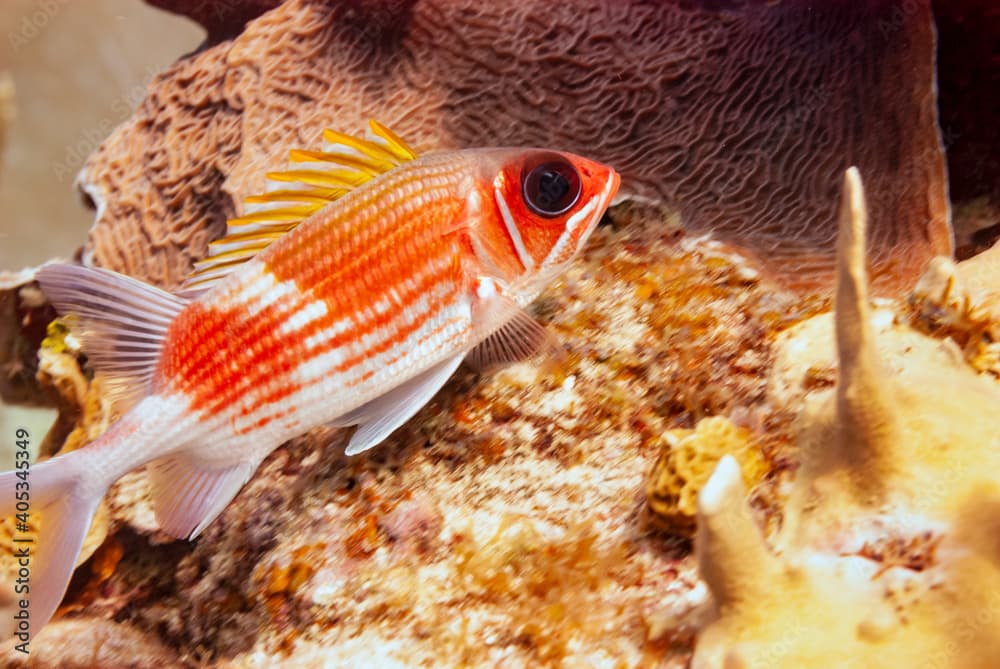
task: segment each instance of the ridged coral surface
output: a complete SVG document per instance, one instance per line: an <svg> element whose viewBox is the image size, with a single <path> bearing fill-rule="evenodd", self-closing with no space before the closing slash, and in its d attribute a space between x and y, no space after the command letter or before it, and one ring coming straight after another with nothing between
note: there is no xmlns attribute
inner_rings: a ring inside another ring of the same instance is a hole
<svg viewBox="0 0 1000 669"><path fill-rule="evenodd" d="M85 250L88 261L173 286L180 282L245 196L261 189L266 171L283 167L289 148L315 148L324 125L354 132L376 117L422 149L485 146L550 146L572 151L615 166L623 176L622 194L648 198L680 212L686 228L711 233L762 260L768 271L794 285L826 291L832 262L838 177L848 165L857 164L867 176L873 203L872 257L880 290L891 293L909 288L931 256L950 252L944 161L937 129L931 13L927 3L866 2L788 3L746 2L706 10L690 3L592 0L562 4L539 0L502 5L456 0L345 3L292 0L250 22L242 33L183 59L156 80L131 121L118 128L87 162L80 184L97 205L97 221Z"/></svg>

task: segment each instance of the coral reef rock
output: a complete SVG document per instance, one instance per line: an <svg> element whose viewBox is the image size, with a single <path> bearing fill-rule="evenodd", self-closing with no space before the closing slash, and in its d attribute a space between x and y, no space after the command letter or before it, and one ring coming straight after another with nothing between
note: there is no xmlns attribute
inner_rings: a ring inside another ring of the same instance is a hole
<svg viewBox="0 0 1000 669"><path fill-rule="evenodd" d="M773 388L781 388L784 399L804 405L798 421L801 464L784 510L784 524L769 546L753 521L736 459L724 457L698 498L698 567L712 595L713 613L698 639L692 666L698 669L759 666L942 667L990 667L1000 665L1000 523L995 519L1000 497L1000 383L968 366L952 342L931 339L870 311L865 266L865 206L859 174L853 169L846 174L842 204L835 319L821 316L784 334L785 360L797 359L797 365L776 363ZM790 377L804 382L821 362L823 350L836 350L836 386L797 393L788 391ZM826 328L825 342L818 335L817 322Z"/></svg>
<svg viewBox="0 0 1000 669"><path fill-rule="evenodd" d="M56 393L43 391L37 379L39 365L38 350L45 336L48 323L52 321L55 313L33 280L35 269L29 268L16 272L0 271L0 400L12 404L53 404Z"/></svg>
<svg viewBox="0 0 1000 669"><path fill-rule="evenodd" d="M826 290L833 265L838 177L849 164L859 164L875 197L871 238L876 287L889 294L910 288L933 255L950 255L951 245L943 154L937 124L932 16L927 0L816 3L751 1L700 6L696 3L592 0L562 4L536 0L501 6L461 0L361 1L290 0L248 22L242 32L184 58L156 79L132 119L120 126L87 161L78 183L97 208L97 220L85 248L85 261L170 286L181 283L210 240L222 234L225 219L240 212L243 198L263 188L266 171L284 167L290 148L316 148L323 126L354 132L376 117L422 149L501 145L551 146L583 154L615 166L622 175L622 193L671 207L690 231L707 232L765 261L767 270L799 287ZM213 35L228 31L270 4L259 0L236 12L230 3L155 2L197 16Z"/></svg>
<svg viewBox="0 0 1000 669"><path fill-rule="evenodd" d="M911 300L914 310L911 321L915 327L936 336L948 336L960 346L967 361L977 370L987 371L1000 379L1000 240L990 249L957 264L948 258L940 257L933 259L927 271L915 287Z"/></svg>

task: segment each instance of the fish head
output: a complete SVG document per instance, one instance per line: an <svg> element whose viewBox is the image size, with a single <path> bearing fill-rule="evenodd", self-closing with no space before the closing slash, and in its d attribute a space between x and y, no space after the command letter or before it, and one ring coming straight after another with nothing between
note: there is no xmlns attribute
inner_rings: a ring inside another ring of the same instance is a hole
<svg viewBox="0 0 1000 669"><path fill-rule="evenodd" d="M582 248L602 217L619 187L620 177L612 167L570 153L540 149L488 149L480 157L480 193L482 214L473 228L477 251L485 267L496 268L495 273L512 287L526 293L535 292L567 266Z"/></svg>

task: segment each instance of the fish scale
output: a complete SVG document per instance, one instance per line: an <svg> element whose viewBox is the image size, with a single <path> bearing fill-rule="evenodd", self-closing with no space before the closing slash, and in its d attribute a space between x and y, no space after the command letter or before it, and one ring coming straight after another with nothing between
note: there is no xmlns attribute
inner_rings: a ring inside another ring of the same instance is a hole
<svg viewBox="0 0 1000 669"><path fill-rule="evenodd" d="M122 475L145 464L156 521L169 535L194 538L225 509L266 456L283 442L319 425L356 426L345 451L350 456L376 445L425 406L465 358L483 366L527 358L550 345L548 332L521 308L577 254L613 198L619 183L615 170L574 155L539 149L472 149L418 157L386 128L371 124L378 142L326 131L332 151L293 152L294 170L268 174L277 187L247 200L247 215L229 221L229 234L212 245L180 294L174 295L110 271L70 265L48 265L36 274L42 289L59 312L74 315L87 357L124 414L105 434L84 448L31 465L31 496L46 535L34 558L28 635L33 635L50 619L66 589L89 523L105 490ZM19 472L0 473L0 515L13 513ZM545 193L530 190L537 183L547 184Z"/></svg>

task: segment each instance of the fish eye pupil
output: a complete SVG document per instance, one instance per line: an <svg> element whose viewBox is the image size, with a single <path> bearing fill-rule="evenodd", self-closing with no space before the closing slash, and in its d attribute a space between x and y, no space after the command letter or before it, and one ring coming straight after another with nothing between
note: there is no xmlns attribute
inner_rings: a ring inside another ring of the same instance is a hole
<svg viewBox="0 0 1000 669"><path fill-rule="evenodd" d="M549 209L556 207L561 199L565 197L569 190L569 184L566 178L558 172L551 170L545 170L539 178L539 184L538 203L542 208Z"/></svg>
<svg viewBox="0 0 1000 669"><path fill-rule="evenodd" d="M551 159L537 165L526 171L526 175L522 180L523 199L530 210L544 217L558 216L569 210L579 198L581 189L580 177L573 165L561 157L556 156Z"/></svg>

